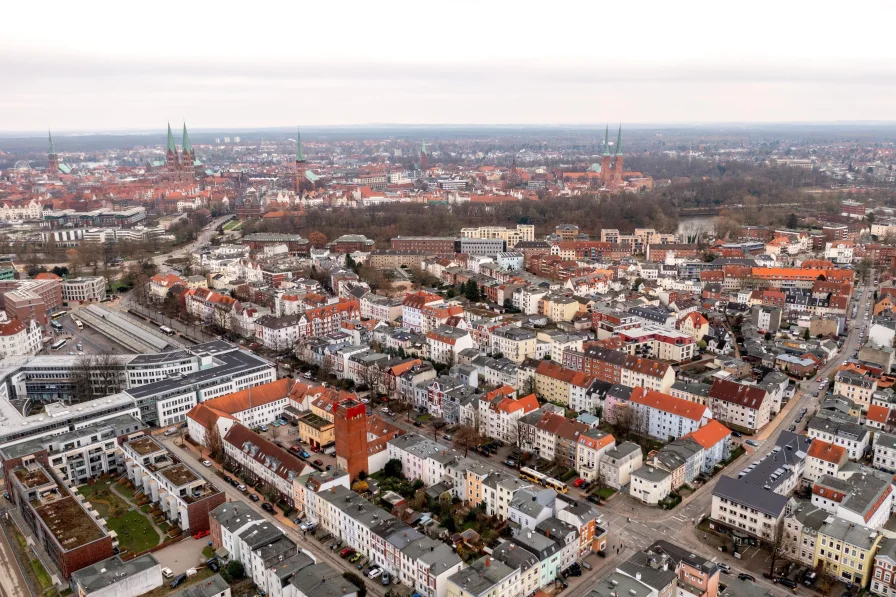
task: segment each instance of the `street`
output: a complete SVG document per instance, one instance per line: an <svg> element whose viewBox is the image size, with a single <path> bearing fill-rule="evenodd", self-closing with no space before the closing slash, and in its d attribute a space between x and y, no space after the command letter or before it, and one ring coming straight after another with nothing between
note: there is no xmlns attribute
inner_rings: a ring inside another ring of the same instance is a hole
<svg viewBox="0 0 896 597"><path fill-rule="evenodd" d="M286 532L287 536L297 544L299 548L311 552L318 561L326 563L338 570L351 572L363 578L363 574L355 566L340 558L338 552L330 551L326 545L309 535L305 536L290 519L283 516L278 509L277 515L272 515L261 509L260 505L264 500L253 502L248 500L247 495L224 481L215 471L222 470L218 463L213 463L212 469L202 466L193 451L180 447L176 441L177 434L169 437L159 434L154 437L164 443L167 448L224 493L228 501L239 502L254 510L263 517L276 523ZM371 580L365 579L368 594L384 596L387 590L378 579Z"/></svg>

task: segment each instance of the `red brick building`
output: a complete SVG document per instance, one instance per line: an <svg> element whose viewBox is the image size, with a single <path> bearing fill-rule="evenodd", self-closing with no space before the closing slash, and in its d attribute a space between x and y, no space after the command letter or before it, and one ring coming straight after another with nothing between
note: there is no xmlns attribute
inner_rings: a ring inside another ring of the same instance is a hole
<svg viewBox="0 0 896 597"><path fill-rule="evenodd" d="M455 252L455 237L437 237L399 236L391 239L391 250L398 251L424 253L436 255L453 255Z"/></svg>
<svg viewBox="0 0 896 597"><path fill-rule="evenodd" d="M339 404L334 417L335 429L334 428L337 464L339 468L347 471L353 481L363 469L366 473L368 468L367 423L366 405L354 400L348 400Z"/></svg>

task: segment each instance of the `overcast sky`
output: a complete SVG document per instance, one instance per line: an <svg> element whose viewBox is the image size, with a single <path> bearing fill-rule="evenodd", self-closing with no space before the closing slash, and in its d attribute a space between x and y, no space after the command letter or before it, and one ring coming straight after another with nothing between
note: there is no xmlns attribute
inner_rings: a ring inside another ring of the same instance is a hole
<svg viewBox="0 0 896 597"><path fill-rule="evenodd" d="M4 4L0 25L0 131L68 130L105 131L156 128L185 121L194 128L383 123L429 124L576 123L668 123L896 120L896 46L892 41L896 2L843 2L777 0L773 2L635 1L537 2L492 0L437 2L307 1L269 2L58 2Z"/></svg>

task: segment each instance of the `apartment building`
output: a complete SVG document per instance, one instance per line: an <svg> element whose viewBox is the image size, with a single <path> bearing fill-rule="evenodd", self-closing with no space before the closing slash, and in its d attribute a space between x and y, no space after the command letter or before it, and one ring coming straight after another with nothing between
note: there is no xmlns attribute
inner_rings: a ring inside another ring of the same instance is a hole
<svg viewBox="0 0 896 597"><path fill-rule="evenodd" d="M834 393L852 400L861 407L863 411L867 411L872 402L872 396L877 390L877 380L872 377L864 375L858 372L850 370L843 370L836 373L834 387Z"/></svg>
<svg viewBox="0 0 896 597"><path fill-rule="evenodd" d="M384 322L392 322L397 320L402 314L403 308L400 300L390 298L377 295L371 292L364 295L360 301L360 314L362 318L367 319Z"/></svg>
<svg viewBox="0 0 896 597"><path fill-rule="evenodd" d="M613 435L596 429L590 429L584 433L579 435L576 442L575 468L581 477L587 481L593 481L601 475L601 463L608 453L616 448L616 441Z"/></svg>
<svg viewBox="0 0 896 597"><path fill-rule="evenodd" d="M224 454L232 465L240 468L249 480L259 480L276 490L283 501L292 505L294 496L293 482L307 466L304 462L284 449L239 423L234 423L223 437Z"/></svg>
<svg viewBox="0 0 896 597"><path fill-rule="evenodd" d="M10 478L11 470L26 460L32 459L40 463L63 481L78 485L105 473L117 474L124 471L124 462L119 443L143 434L144 424L129 413L101 421L90 423L77 429L56 435L34 438L0 448L0 456L5 478Z"/></svg>
<svg viewBox="0 0 896 597"><path fill-rule="evenodd" d="M563 351L563 366L593 376L602 381L634 387L641 387L660 392L668 393L675 381L675 372L668 364L646 358L629 355L624 352L616 350L591 347L583 352Z"/></svg>
<svg viewBox="0 0 896 597"><path fill-rule="evenodd" d="M460 407L460 421L462 425L478 427L482 433L489 437L501 440L512 445L516 444L519 437L519 419L540 408L534 393L517 399L515 390L509 386L502 386L479 397L473 399Z"/></svg>
<svg viewBox="0 0 896 597"><path fill-rule="evenodd" d="M848 453L844 447L817 438L812 441L807 455L804 478L813 483L826 475L836 476L844 465L848 462Z"/></svg>
<svg viewBox="0 0 896 597"><path fill-rule="evenodd" d="M836 478L827 474L814 483L812 489L812 504L817 506L850 523L866 526L878 531L888 520L892 509L893 499L892 476L866 467L862 467Z"/></svg>
<svg viewBox="0 0 896 597"><path fill-rule="evenodd" d="M817 533L815 567L822 567L824 571L839 580L857 585L862 588L866 587L871 576L874 565L874 556L883 537L877 530L835 517L830 517Z"/></svg>
<svg viewBox="0 0 896 597"><path fill-rule="evenodd" d="M595 377L576 370L567 368L552 361L542 360L535 369L535 385L536 393L549 402L566 406L570 406L574 396L588 391ZM583 400L576 400L577 404Z"/></svg>
<svg viewBox="0 0 896 597"><path fill-rule="evenodd" d="M491 556L487 555L475 561L467 567L448 578L446 593L447 597L514 597L523 594L521 586L521 573L519 568L509 566Z"/></svg>
<svg viewBox="0 0 896 597"><path fill-rule="evenodd" d="M785 517L782 528L782 541L781 546L782 552L791 560L814 568L816 547L818 532L831 516L827 511L804 501L799 501L791 513Z"/></svg>
<svg viewBox="0 0 896 597"><path fill-rule="evenodd" d="M503 357L519 364L526 359L536 357L536 332L531 329L513 326L503 326L492 331L490 338L492 352L501 353Z"/></svg>
<svg viewBox="0 0 896 597"><path fill-rule="evenodd" d="M284 378L247 389L210 399L197 405L188 411L186 417L188 433L196 444L208 447L208 439L213 427L217 429L217 433L223 438L235 422L251 428L269 424L282 415L289 403L289 395L296 382L290 378Z"/></svg>
<svg viewBox="0 0 896 597"><path fill-rule="evenodd" d="M707 405L711 410L714 418L729 427L754 432L765 427L770 420L773 400L769 399L766 390L756 386L750 386L725 379L716 379L713 383L707 398Z"/></svg>
<svg viewBox="0 0 896 597"><path fill-rule="evenodd" d="M458 353L466 349L473 347L473 340L469 333L465 330L458 328L444 325L426 333L426 338L428 350L428 356L437 363L450 364L455 364Z"/></svg>
<svg viewBox="0 0 896 597"><path fill-rule="evenodd" d="M886 433L879 433L875 435L873 450L873 464L874 468L891 473L896 472L896 436Z"/></svg>
<svg viewBox="0 0 896 597"><path fill-rule="evenodd" d="M488 475L482 482L482 500L485 505L490 516L496 516L506 520L509 516L509 507L518 490L526 488L535 488L530 481L501 472L496 472Z"/></svg>
<svg viewBox="0 0 896 597"><path fill-rule="evenodd" d="M623 416L615 410L619 408L631 408L633 425L642 432L663 442L679 438L698 430L713 418L713 414L706 406L676 398L668 394L636 387L632 392L627 407L617 404L613 409L613 419Z"/></svg>
<svg viewBox="0 0 896 597"><path fill-rule="evenodd" d="M873 573L871 578L870 589L874 594L883 597L891 597L896 591L896 540L886 537L878 543L878 549L873 561Z"/></svg>
<svg viewBox="0 0 896 597"><path fill-rule="evenodd" d="M7 320L4 312L0 314L0 358L4 358L16 356L36 355L43 347L42 341L43 333L41 326L34 319L24 322L17 319Z"/></svg>
<svg viewBox="0 0 896 597"><path fill-rule="evenodd" d="M152 503L157 504L169 523L182 529L186 535L209 529L209 513L225 501L225 495L151 436L143 436L125 442L121 445L128 479L149 498Z"/></svg>
<svg viewBox="0 0 896 597"><path fill-rule="evenodd" d="M643 454L639 445L632 442L626 441L605 452L600 460L600 474L604 482L616 490L630 483L631 474L642 467L643 461Z"/></svg>
<svg viewBox="0 0 896 597"><path fill-rule="evenodd" d="M718 597L720 586L720 568L712 561L695 554L691 551L671 542L663 540L658 540L645 550L650 553L666 555L669 566L678 576L678 590L680 595L691 595L703 597Z"/></svg>
<svg viewBox="0 0 896 597"><path fill-rule="evenodd" d="M713 490L711 517L718 529L736 529L740 532L745 532L763 541L774 542L777 529L783 520L788 497L756 486L742 480L722 475Z"/></svg>
<svg viewBox="0 0 896 597"><path fill-rule="evenodd" d="M29 527L42 551L50 557L64 579L68 579L76 571L113 556L116 542L109 533L103 520L88 512L82 502L72 494L66 484L60 481L38 461L29 457L11 470L11 475L6 478L6 487L10 502Z"/></svg>
<svg viewBox="0 0 896 597"><path fill-rule="evenodd" d="M859 460L863 458L871 439L871 435L866 427L858 424L853 417L845 416L833 411L819 410L815 416L810 419L807 425L807 435L813 439L818 439L845 448L850 460Z"/></svg>
<svg viewBox="0 0 896 597"><path fill-rule="evenodd" d="M475 228L465 228L461 229L461 237L469 239L499 239L505 242L507 250L511 249L521 242L534 242L535 229L534 225L526 225L518 224L516 228L510 229L504 227L492 226L486 226Z"/></svg>

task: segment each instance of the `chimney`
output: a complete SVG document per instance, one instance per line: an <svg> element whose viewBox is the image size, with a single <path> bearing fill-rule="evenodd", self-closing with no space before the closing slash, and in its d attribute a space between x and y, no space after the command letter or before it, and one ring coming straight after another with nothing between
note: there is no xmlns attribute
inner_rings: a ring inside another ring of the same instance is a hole
<svg viewBox="0 0 896 597"><path fill-rule="evenodd" d="M486 556L485 562L485 566L488 567L490 566L490 559L487 557Z"/></svg>

